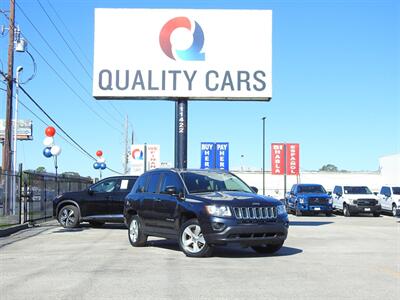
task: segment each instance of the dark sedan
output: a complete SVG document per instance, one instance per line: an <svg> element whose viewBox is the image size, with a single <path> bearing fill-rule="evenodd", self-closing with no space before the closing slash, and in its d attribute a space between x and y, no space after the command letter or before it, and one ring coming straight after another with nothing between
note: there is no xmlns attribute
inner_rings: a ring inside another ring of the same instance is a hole
<svg viewBox="0 0 400 300"><path fill-rule="evenodd" d="M88 222L93 226L101 226L106 222L113 222L122 223L124 220L123 216L124 202L125 197L131 190L138 176L118 176L106 178L90 186L87 190L76 192L68 192L58 196L53 201L53 216L58 219L59 223L66 228L78 227L81 222Z"/></svg>

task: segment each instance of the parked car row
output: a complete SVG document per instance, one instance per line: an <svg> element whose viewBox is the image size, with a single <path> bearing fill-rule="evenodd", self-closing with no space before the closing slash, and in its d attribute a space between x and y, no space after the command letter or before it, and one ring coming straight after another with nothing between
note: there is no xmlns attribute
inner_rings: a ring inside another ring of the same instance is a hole
<svg viewBox="0 0 400 300"><path fill-rule="evenodd" d="M382 211L388 212L395 216L400 215L400 187L390 186L383 186L379 193L372 193L370 189L366 186L360 186L338 185L335 186L332 193L326 191L322 185L316 184L295 184L285 198L285 202L287 211L299 216L303 214L316 214L323 213L329 216L333 211L340 212L346 217L363 213L371 214L375 217L379 217Z"/></svg>
<svg viewBox="0 0 400 300"><path fill-rule="evenodd" d="M148 236L154 236L177 240L181 250L188 256L193 257L210 256L215 245L237 243L244 247L250 247L258 253L274 253L281 248L288 234L289 222L285 207L280 201L271 197L257 195L257 189L249 186L233 174L225 171L205 170L156 169L146 172L139 177L112 177L99 182L82 192L74 193L66 193L54 199L54 215L62 226L67 228L79 226L80 222L86 221L95 226L99 226L109 221L124 221L128 228L128 238L131 245L137 247L146 245Z"/></svg>
<svg viewBox="0 0 400 300"><path fill-rule="evenodd" d="M347 217L361 213L369 213L376 217L383 211L391 212L395 216L399 214L400 202L400 187L382 186L379 195L372 193L368 187L339 185L335 186L332 193L328 193L321 184L295 184L287 194L283 203L271 197L257 195L257 189L248 185L232 173L213 170L193 170L157 169L146 172L140 176L121 176L106 178L94 184L84 191L64 193L53 200L53 214L64 228L78 227L81 222L89 222L93 227L101 226L106 222L124 222L128 228L128 238L131 245L137 247L146 245L148 236L154 236L177 240L182 251L188 256L194 257L209 256L212 252L214 246L238 243L245 247L251 247L258 253L274 253L281 248L288 234L289 223L287 212L297 215L322 213L329 216L335 211L342 212Z"/></svg>

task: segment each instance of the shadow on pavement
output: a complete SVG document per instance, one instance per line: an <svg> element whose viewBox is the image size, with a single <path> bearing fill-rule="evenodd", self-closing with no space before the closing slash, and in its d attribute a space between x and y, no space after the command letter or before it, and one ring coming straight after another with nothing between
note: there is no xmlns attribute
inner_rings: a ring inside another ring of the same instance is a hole
<svg viewBox="0 0 400 300"><path fill-rule="evenodd" d="M289 226L320 226L325 225L332 224L335 222L321 221L290 221L289 224Z"/></svg>
<svg viewBox="0 0 400 300"><path fill-rule="evenodd" d="M52 232L55 233L74 232L81 232L85 230L105 230L110 229L123 230L127 230L126 226L123 224L118 223L118 224L111 223L107 223L102 226L96 227L92 226L89 224L81 224L79 227L75 228L64 228L60 226L59 230Z"/></svg>
<svg viewBox="0 0 400 300"><path fill-rule="evenodd" d="M279 251L274 254L260 254L256 252L250 248L244 248L239 246L235 246L216 246L211 257L231 258L251 258L268 257L272 257L289 256L298 254L303 252L303 250L295 248L283 246ZM177 242L172 240L155 240L147 242L149 247L155 247L168 250L177 251L181 251Z"/></svg>

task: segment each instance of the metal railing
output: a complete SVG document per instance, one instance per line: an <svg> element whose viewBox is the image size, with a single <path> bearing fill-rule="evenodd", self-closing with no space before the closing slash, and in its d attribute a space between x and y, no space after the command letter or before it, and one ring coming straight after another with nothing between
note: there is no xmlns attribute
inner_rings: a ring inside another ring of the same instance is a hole
<svg viewBox="0 0 400 300"><path fill-rule="evenodd" d="M61 175L57 176L50 173L39 173L26 171L21 173L10 175L4 174L0 174L0 225L1 227L19 224L29 222L35 222L48 219L53 217L53 208L52 203L54 198L59 194L66 192L83 190L92 184L92 179L78 176L69 176ZM6 185L8 184L10 193L8 195Z"/></svg>

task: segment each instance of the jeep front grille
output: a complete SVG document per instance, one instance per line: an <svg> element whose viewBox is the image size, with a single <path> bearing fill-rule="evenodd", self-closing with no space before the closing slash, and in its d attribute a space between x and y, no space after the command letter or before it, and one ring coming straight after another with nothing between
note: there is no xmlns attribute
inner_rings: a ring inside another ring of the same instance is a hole
<svg viewBox="0 0 400 300"><path fill-rule="evenodd" d="M254 220L269 219L275 219L277 216L276 208L274 207L234 207L233 209L235 217L238 219L242 220L246 220L250 219Z"/></svg>

